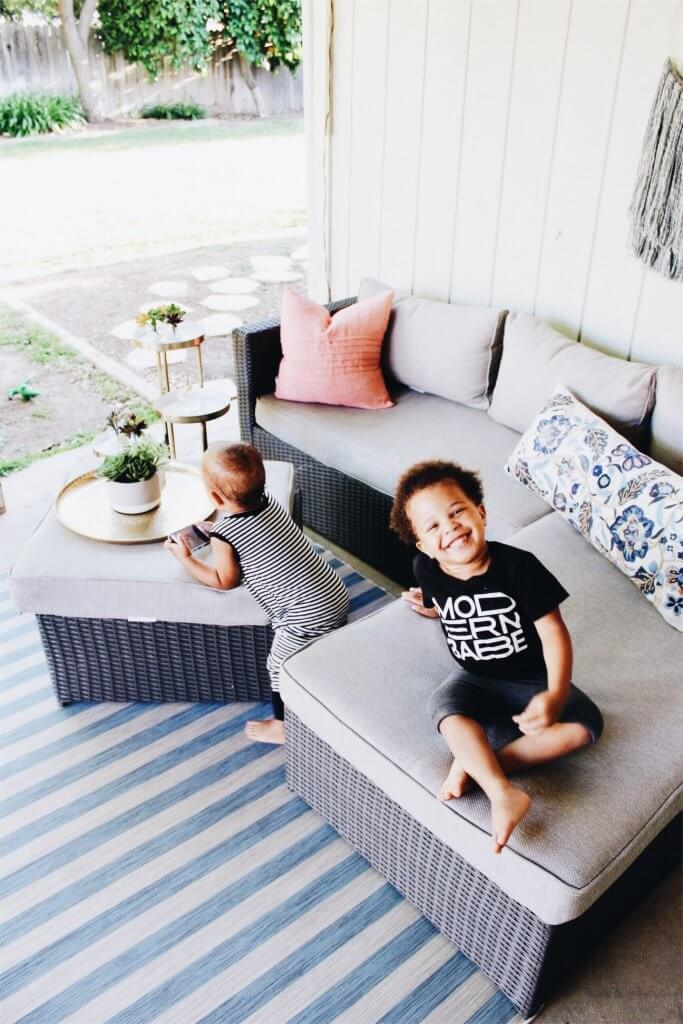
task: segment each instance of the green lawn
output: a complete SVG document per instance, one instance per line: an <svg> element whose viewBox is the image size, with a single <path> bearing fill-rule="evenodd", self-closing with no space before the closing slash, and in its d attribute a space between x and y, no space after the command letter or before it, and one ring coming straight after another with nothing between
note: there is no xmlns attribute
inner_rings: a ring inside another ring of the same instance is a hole
<svg viewBox="0 0 683 1024"><path fill-rule="evenodd" d="M17 199L3 204L0 284L73 266L84 267L161 252L230 242L245 237L274 237L277 233L305 225L305 142L302 118L276 117L268 119L203 122L166 122L135 127L118 127L60 137L42 137L0 142L3 196Z"/></svg>

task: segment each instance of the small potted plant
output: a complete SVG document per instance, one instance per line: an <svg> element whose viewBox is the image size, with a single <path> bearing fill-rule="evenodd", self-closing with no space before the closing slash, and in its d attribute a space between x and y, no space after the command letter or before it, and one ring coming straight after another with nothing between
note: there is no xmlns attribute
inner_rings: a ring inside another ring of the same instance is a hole
<svg viewBox="0 0 683 1024"><path fill-rule="evenodd" d="M99 470L99 475L107 481L107 488L111 505L115 511L126 514L136 514L149 511L159 505L161 497L161 481L159 467L169 459L169 453L165 444L157 442L146 436L137 438L131 437L122 442L120 450L106 457Z"/></svg>
<svg viewBox="0 0 683 1024"><path fill-rule="evenodd" d="M174 333L178 325L182 323L186 315L186 311L174 303L153 307L140 314L135 320L141 328L151 327L155 334ZM161 324L161 332L159 329Z"/></svg>

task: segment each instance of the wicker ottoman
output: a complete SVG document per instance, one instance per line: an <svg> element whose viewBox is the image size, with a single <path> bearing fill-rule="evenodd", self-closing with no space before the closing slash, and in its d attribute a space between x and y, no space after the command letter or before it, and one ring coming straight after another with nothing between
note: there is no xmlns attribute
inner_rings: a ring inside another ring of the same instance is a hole
<svg viewBox="0 0 683 1024"><path fill-rule="evenodd" d="M18 610L35 613L57 698L62 705L75 701L199 701L270 700L270 684L265 662L273 636L268 617L243 586L223 593L196 583L159 543L127 546L106 544L81 538L61 526L51 508L16 561L10 576L10 589ZM285 462L266 462L267 488L297 518L298 510L293 466Z"/></svg>
<svg viewBox="0 0 683 1024"><path fill-rule="evenodd" d="M576 675L603 710L606 728L599 744L517 777L520 785L533 797L532 809L499 857L490 850L490 805L479 789L444 805L435 798L451 760L426 711L430 693L453 667L438 623L415 615L399 601L314 643L285 661L280 688L287 709L287 783L492 979L524 1014L533 1014L574 962L594 948L594 940L632 907L680 856L680 814L683 798L680 740L680 635L645 604L637 590L555 513L519 533L516 539L561 575L572 596L563 608L575 641ZM495 749L518 734L512 721L494 723L488 734Z"/></svg>

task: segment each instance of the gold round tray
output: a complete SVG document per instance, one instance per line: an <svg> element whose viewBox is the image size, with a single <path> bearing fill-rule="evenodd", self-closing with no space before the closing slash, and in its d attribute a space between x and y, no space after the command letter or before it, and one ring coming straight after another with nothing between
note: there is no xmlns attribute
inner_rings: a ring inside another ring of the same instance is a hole
<svg viewBox="0 0 683 1024"><path fill-rule="evenodd" d="M135 514L125 514L114 511L110 506L105 480L98 477L94 470L81 475L67 484L57 497L55 507L57 518L66 527L76 533L91 539L120 544L145 543L165 539L169 534L198 521L210 518L215 511L207 495L199 473L194 467L171 461L163 467L162 493L160 506L148 512Z"/></svg>

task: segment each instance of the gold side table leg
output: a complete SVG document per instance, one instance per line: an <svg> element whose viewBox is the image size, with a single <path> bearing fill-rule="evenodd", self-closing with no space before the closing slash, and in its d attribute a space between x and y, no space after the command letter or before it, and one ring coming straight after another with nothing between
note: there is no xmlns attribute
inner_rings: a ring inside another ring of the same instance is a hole
<svg viewBox="0 0 683 1024"><path fill-rule="evenodd" d="M204 379L203 376L203 368L201 352L201 347L197 346L195 350L196 354L197 368L199 387L203 388Z"/></svg>
<svg viewBox="0 0 683 1024"><path fill-rule="evenodd" d="M175 439L174 424L170 421L166 421L166 426L168 437L168 442L171 455L172 459L176 460L176 446Z"/></svg>
<svg viewBox="0 0 683 1024"><path fill-rule="evenodd" d="M156 358L160 393L162 395L169 390L168 385L168 366L166 362L164 373L165 353L157 352ZM164 422L164 439L167 446L171 449L171 438L168 421Z"/></svg>

